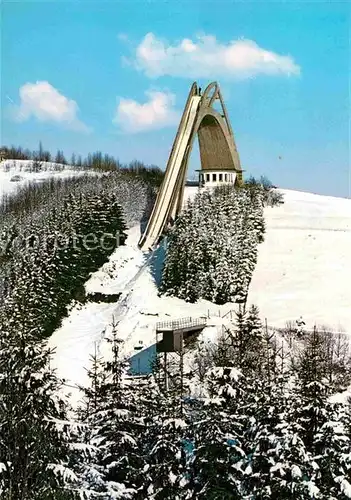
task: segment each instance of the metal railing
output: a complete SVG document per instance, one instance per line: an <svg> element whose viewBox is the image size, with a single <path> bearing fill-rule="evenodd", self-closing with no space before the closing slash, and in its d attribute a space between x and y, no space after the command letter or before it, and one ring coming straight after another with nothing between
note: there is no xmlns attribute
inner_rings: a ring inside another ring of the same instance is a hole
<svg viewBox="0 0 351 500"><path fill-rule="evenodd" d="M207 318L203 317L197 318L187 317L180 319L169 321L160 322L156 323L156 330L159 331L170 330L170 331L183 329L190 328L197 326L201 327L205 327L207 323Z"/></svg>

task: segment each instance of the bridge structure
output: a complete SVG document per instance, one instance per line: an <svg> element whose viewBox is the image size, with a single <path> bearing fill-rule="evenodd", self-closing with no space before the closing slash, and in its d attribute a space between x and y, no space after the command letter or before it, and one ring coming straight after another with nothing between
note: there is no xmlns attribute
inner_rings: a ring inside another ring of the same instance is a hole
<svg viewBox="0 0 351 500"><path fill-rule="evenodd" d="M156 324L156 352L160 353L175 352L181 352L186 344L195 336L196 337L206 327L207 323L206 317L194 318L189 317L176 320L164 322L160 322ZM163 338L159 338L160 334Z"/></svg>
<svg viewBox="0 0 351 500"><path fill-rule="evenodd" d="M180 412L182 415L183 403L183 398L185 394L184 377L184 355L187 348L191 348L191 344L196 341L198 337L207 325L207 317L202 317L192 318L192 316L180 319L156 323L156 352L158 368L158 381L160 385L166 392L170 389L178 386L180 399Z"/></svg>
<svg viewBox="0 0 351 500"><path fill-rule="evenodd" d="M151 250L157 245L165 229L170 221L174 221L181 210L183 203L185 183L190 155L194 144L195 138L198 137L201 164L200 177L204 183L206 179L225 181L230 178L230 182L240 185L243 181L241 165L232 130L227 112L218 83L214 82L210 83L202 94L196 82L194 82L191 87L169 157L166 168L163 182L159 190L155 204L146 228L138 243L139 248L146 251Z"/></svg>

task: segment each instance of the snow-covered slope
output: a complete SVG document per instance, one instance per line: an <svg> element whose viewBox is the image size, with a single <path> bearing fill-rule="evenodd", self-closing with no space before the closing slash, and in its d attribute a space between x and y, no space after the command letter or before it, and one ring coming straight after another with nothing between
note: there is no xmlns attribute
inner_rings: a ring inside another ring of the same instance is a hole
<svg viewBox="0 0 351 500"><path fill-rule="evenodd" d="M269 324L283 326L287 320L293 320L302 315L308 326L327 324L337 330L343 329L351 334L351 200L324 196L287 190L283 190L285 202L281 207L265 208L267 230L264 243L259 246L258 261L250 287L249 302L257 304L263 316L267 318Z"/></svg>
<svg viewBox="0 0 351 500"><path fill-rule="evenodd" d="M267 231L265 241L259 248L259 258L250 289L249 302L257 304L270 326L284 326L286 321L294 321L302 315L309 328L316 324L326 324L337 330L342 328L351 333L351 299L349 283L351 271L351 200L333 198L285 190L285 205L266 209ZM117 304L91 304L75 309L51 338L50 343L57 348L55 363L60 375L67 377L72 382L85 383L89 356L96 347L105 356L110 355L104 339L113 318L118 324L118 331L125 341L125 352L133 354L134 349L141 341L146 348L155 343L155 325L157 321L187 317L208 316L208 327L204 333L205 337L212 336L231 319L228 312L234 308L233 304L218 306L203 300L193 305L172 297L158 297L156 281L159 277L164 248L160 247L150 262L136 247L139 236L139 227L130 229L127 246L118 248L107 264L89 280L86 286L88 290L109 293L123 292L121 298ZM193 196L197 188L187 188L187 196Z"/></svg>
<svg viewBox="0 0 351 500"><path fill-rule="evenodd" d="M329 197L294 191L283 190L285 203L278 207L265 209L267 231L264 242L259 247L259 255L249 292L249 302L257 305L270 326L283 326L288 321L293 321L302 315L309 329L315 324L325 324L337 330L343 329L351 334L351 200ZM172 297L159 297L156 283L160 275L164 250L162 245L150 260L136 247L140 234L138 226L130 229L126 246L118 248L107 263L85 284L88 292L121 293L121 299L116 303L91 303L73 308L70 314L48 342L57 349L53 362L60 376L65 377L69 385L85 384L87 380L86 369L89 365L89 358L96 348L105 356L109 356L109 350L104 340L114 317L118 325L118 331L125 340L125 352L133 354L135 346L142 342L145 348L155 343L155 323L159 321L190 316L194 317L208 316L208 327L203 334L209 338L230 321L229 311L235 308L233 304L218 306L203 300L193 305ZM37 174L16 171L6 172L0 166L0 194L18 183L10 182L9 178L18 173L28 179L52 175L52 170ZM197 187L186 187L186 197L194 197ZM69 175L76 172L66 169L53 175ZM75 390L74 399L79 398L79 392Z"/></svg>
<svg viewBox="0 0 351 500"><path fill-rule="evenodd" d="M32 169L33 162L30 160L4 160L0 162L0 204L3 195L13 193L16 191L19 186L23 186L29 182L40 182L48 178L53 177L65 178L75 176L87 174L87 171L75 169L68 165L63 165L50 162L42 162L41 168L40 172L33 172Z"/></svg>
<svg viewBox="0 0 351 500"><path fill-rule="evenodd" d="M111 350L105 341L113 320L117 323L120 337L124 339L124 353L133 355L135 347L141 343L147 348L156 342L155 322L186 317L209 316L207 334L211 334L214 329L223 322L228 322L228 318L222 320L220 316L233 308L233 303L220 307L204 300L195 304L190 304L173 297L159 297L156 283L162 266L162 246L150 259L136 247L140 236L139 227L134 227L129 230L126 245L118 248L107 263L87 281L86 288L88 292L123 293L116 304L89 304L75 307L49 341L50 345L57 350L53 363L60 376L67 378L69 385L87 383L86 367L89 363L89 357L96 349L103 357L108 358ZM75 399L79 397L79 392L72 390Z"/></svg>

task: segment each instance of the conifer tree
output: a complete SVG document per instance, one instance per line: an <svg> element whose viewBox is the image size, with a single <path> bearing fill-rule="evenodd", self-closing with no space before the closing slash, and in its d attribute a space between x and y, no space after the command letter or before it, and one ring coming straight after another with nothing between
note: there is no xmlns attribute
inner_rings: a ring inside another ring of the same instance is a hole
<svg viewBox="0 0 351 500"><path fill-rule="evenodd" d="M318 473L317 484L320 490L322 498L337 499L346 499L351 497L351 437L347 425L350 420L349 408L347 404L326 402L325 407L327 418L323 424L319 427L314 437L315 454L314 458L318 466Z"/></svg>
<svg viewBox="0 0 351 500"><path fill-rule="evenodd" d="M158 500L165 500L171 498L176 500L183 498L184 488L187 484L186 475L186 464L184 444L184 439L186 435L186 424L184 419L180 418L165 417L160 413L151 421L146 425L145 434L142 439L145 462L143 484L136 497L141 499L146 498Z"/></svg>
<svg viewBox="0 0 351 500"><path fill-rule="evenodd" d="M191 474L188 488L189 498L208 499L243 499L242 483L243 477L243 465L246 461L245 453L242 447L242 416L238 402L241 398L242 385L240 372L235 368L218 367L209 371L207 382L208 386L208 397L205 401L201 412L198 418L193 424L194 455L191 464Z"/></svg>
<svg viewBox="0 0 351 500"><path fill-rule="evenodd" d="M258 194L251 200L249 193L245 190L222 187L211 192L207 190L198 194L192 202L188 202L187 206L168 234L168 247L162 281L161 292L177 296L192 302L201 297L220 304L235 300L245 302L250 281L257 259L257 245L263 238L264 229L262 196Z"/></svg>
<svg viewBox="0 0 351 500"><path fill-rule="evenodd" d="M0 450L0 482L1 498L8 500L48 500L52 498L63 500L74 498L77 477L70 467L73 456L70 442L73 423L68 421L66 403L59 395L62 383L50 368L50 358L52 353L43 342L38 341L33 330L29 329L25 316L22 313L21 318L12 328L14 321L6 321L2 316L0 323L0 424L1 431ZM17 303L16 314L21 314L21 306Z"/></svg>
<svg viewBox="0 0 351 500"><path fill-rule="evenodd" d="M329 361L329 339L324 332L318 331L316 326L312 333L306 336L301 354L295 366L296 378L295 386L292 392L292 400L290 420L295 422L301 427L300 436L307 450L312 456L317 469L315 483L320 492L322 498L348 498L345 494L350 485L350 463L349 456L351 449L350 440L344 418L342 405L331 403L329 398L335 390L330 381L336 380L330 372L333 366ZM340 366L336 364L338 374L340 371Z"/></svg>
<svg viewBox="0 0 351 500"><path fill-rule="evenodd" d="M88 443L95 451L86 465L83 472L83 488L91 498L102 498L109 500L133 498L140 486L139 482L140 478L139 470L143 467L143 461L138 444L139 436L143 428L142 423L138 417L137 402L135 394L126 377L127 366L120 353L121 342L117 335L117 326L114 322L109 340L111 345L112 355L111 361L101 363L104 374L99 373L99 366L93 366L93 370L89 372L94 387L87 392L87 404L90 410L84 422L90 429ZM98 360L94 360L95 365Z"/></svg>
<svg viewBox="0 0 351 500"><path fill-rule="evenodd" d="M163 500L170 498L179 499L185 498L184 494L187 483L186 458L185 444L187 439L188 421L186 403L180 400L182 396L178 389L178 381L173 377L172 382L172 388L166 389L155 381L159 378L157 372L160 368L155 365L153 375L147 379L145 384L143 385L140 404L144 429L140 442L145 464L144 468L141 472L142 478L142 487L137 491L136 499L141 500L145 498Z"/></svg>

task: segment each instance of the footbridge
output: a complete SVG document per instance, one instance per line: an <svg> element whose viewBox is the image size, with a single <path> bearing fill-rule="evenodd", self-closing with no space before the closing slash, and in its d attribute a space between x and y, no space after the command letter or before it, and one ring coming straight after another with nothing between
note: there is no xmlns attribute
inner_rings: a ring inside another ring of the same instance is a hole
<svg viewBox="0 0 351 500"><path fill-rule="evenodd" d="M190 90L167 164L164 179L159 191L151 216L144 232L139 241L139 247L143 250L151 250L157 245L164 230L170 221L174 221L181 210L183 202L185 184L189 159L196 135L198 137L201 165L201 171L231 171L236 173L236 183L242 184L242 171L233 133L219 86L216 82L210 83L202 94L195 81Z"/></svg>

